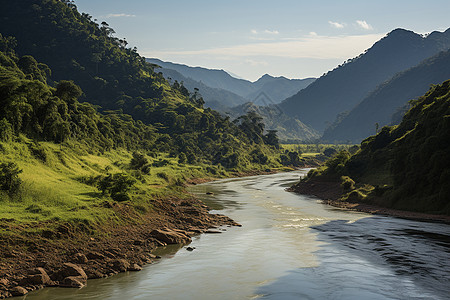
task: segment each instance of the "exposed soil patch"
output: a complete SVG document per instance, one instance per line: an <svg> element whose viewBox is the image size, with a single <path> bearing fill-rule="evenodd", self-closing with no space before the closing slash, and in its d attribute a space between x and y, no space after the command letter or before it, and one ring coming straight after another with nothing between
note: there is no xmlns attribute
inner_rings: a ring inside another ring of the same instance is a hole
<svg viewBox="0 0 450 300"><path fill-rule="evenodd" d="M209 209L200 201L192 197L187 199L167 198L154 200L153 205L154 209L145 215L139 214L129 205L125 204L104 202L120 216L120 221L112 221L105 224L91 225L81 223L77 224L47 223L20 224L12 220L0 219L0 299L12 296L19 296L46 286L81 287L87 284L87 279L107 277L124 271L139 271L144 264L151 263L158 258L150 252L157 247L177 243L187 244L191 241L191 237L222 225L241 226L228 217L216 214L209 214Z"/></svg>

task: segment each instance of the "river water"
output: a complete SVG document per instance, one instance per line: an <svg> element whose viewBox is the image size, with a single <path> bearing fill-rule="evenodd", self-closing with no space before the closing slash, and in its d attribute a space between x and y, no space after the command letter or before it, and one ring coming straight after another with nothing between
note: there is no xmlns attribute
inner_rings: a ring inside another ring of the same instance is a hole
<svg viewBox="0 0 450 300"><path fill-rule="evenodd" d="M283 190L308 171L303 170L294 172L223 180L194 186L191 191L220 213L228 215L244 226L223 228L224 232L220 234L204 234L193 238L190 247L195 247L195 251L187 251L185 246L172 246L156 250L163 258L157 263L146 266L141 272L125 273L106 279L91 280L85 288L77 290L58 288L49 288L27 295L28 300L49 299L243 299L450 299L450 225L412 221L346 211L321 204L317 198L290 193ZM205 194L213 191L213 195Z"/></svg>

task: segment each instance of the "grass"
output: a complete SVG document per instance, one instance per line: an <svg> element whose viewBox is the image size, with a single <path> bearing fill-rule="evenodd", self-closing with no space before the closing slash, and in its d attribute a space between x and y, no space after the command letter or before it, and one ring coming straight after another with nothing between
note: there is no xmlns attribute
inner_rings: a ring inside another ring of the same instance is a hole
<svg viewBox="0 0 450 300"><path fill-rule="evenodd" d="M13 219L19 222L48 221L65 221L82 220L88 223L108 220L117 218L113 210L102 207L101 203L105 201L111 201L108 196L103 196L97 188L89 179L110 173L126 172L138 179L130 193L132 199L131 204L136 207L138 212L147 212L151 207L151 198L165 196L179 192L171 186L179 184L189 178L198 177L224 177L229 175L223 168L214 166L179 164L177 158L164 153L155 158L146 156L150 163L162 160L169 161L166 165L159 167L152 166L148 174L143 174L138 171L130 169L129 164L132 157L132 153L123 149L113 150L103 154L97 153L89 153L87 146L70 144L62 146L45 142L36 144L22 137L21 141L16 142L0 143L0 162L14 161L24 172L19 175L23 182L21 188L17 195L10 197L4 193L0 193L0 218ZM38 157L36 155L36 148L40 149Z"/></svg>
<svg viewBox="0 0 450 300"><path fill-rule="evenodd" d="M271 169L283 169L279 163L277 153L268 149L262 149L263 153L268 157L268 163L262 165L248 161L237 169L227 170L220 165L211 165L200 162L193 165L185 163L179 163L178 157L173 157L166 153L159 153L156 157L143 153L148 162L149 170L133 170L129 164L133 156L132 152L124 149L116 149L102 153L93 151L87 144L73 142L67 142L61 145L48 142L35 142L21 135L15 142L0 142L0 162L15 162L23 172L19 175L23 182L18 193L11 197L4 192L0 192L0 218L13 219L19 223L42 222L72 222L99 223L109 220L122 221L114 210L102 204L106 201L114 201L107 195L103 195L96 186L96 178L110 174L125 172L137 180L129 193L131 200L126 202L137 212L142 214L148 212L152 209L152 199L173 196L182 197L186 195L181 187L188 178L220 178L229 177L232 172L240 172Z"/></svg>
<svg viewBox="0 0 450 300"><path fill-rule="evenodd" d="M282 148L286 150L293 151L299 151L301 152L303 157L311 157L316 156L323 153L324 150L328 148L332 148L338 151L344 150L348 150L350 148L355 145L341 144L281 144Z"/></svg>

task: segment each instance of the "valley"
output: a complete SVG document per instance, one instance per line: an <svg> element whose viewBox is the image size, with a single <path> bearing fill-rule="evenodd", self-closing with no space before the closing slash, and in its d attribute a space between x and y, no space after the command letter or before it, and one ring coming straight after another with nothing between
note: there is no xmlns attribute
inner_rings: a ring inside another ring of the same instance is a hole
<svg viewBox="0 0 450 300"><path fill-rule="evenodd" d="M450 28L441 18L416 13L434 7L416 3L407 8L389 2L395 14L385 14L380 4L351 6L344 4L290 3L296 10L270 3L250 8L248 3L187 3L176 0L157 3L56 0L3 1L0 12L0 299L20 296L29 299L212 299L447 299L449 278L450 158ZM349 18L350 11L372 15L374 21ZM331 19L324 22L306 7ZM346 22L333 19L336 11Z"/></svg>

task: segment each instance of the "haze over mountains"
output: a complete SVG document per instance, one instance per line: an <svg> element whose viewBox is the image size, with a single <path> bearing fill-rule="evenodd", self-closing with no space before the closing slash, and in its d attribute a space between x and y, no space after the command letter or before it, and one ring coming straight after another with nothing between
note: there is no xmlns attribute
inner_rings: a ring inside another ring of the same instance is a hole
<svg viewBox="0 0 450 300"><path fill-rule="evenodd" d="M318 79L313 83L293 96L283 101L280 105L283 111L317 130L322 132L335 121L337 116L341 113L352 109L380 84L389 79L397 73L417 65L422 61L450 47L450 30L443 32L434 32L426 36L402 29L395 29L358 57L349 60Z"/></svg>
<svg viewBox="0 0 450 300"><path fill-rule="evenodd" d="M426 93L432 84L438 84L450 78L450 51L444 51L424 61L418 65L403 72L399 73L389 80L379 86L376 90L371 93L335 126L326 130L321 140L332 142L342 142L349 141L356 144L370 135L375 134L376 123L380 129L384 125L396 124L400 123L402 115L395 116L397 111L404 112L409 109L409 105L405 106L409 100L415 99Z"/></svg>
<svg viewBox="0 0 450 300"><path fill-rule="evenodd" d="M250 111L256 112L263 117L263 121L267 130L277 130L280 140L313 141L320 137L317 131L307 126L294 117L287 115L276 105L286 98L293 95L313 82L315 78L299 79L288 79L284 77L274 77L266 74L254 82L236 78L224 71L195 67L167 62L152 58L146 58L148 62L160 66L155 71L160 72L170 81L182 82L185 87L192 92L197 87L207 106L235 118Z"/></svg>
<svg viewBox="0 0 450 300"><path fill-rule="evenodd" d="M153 58L147 58L148 63L149 62L162 67L155 71L160 71L166 76L170 75L172 79L180 81L178 78L186 80L184 84L188 84L186 79L197 81L199 85L203 85L203 88L207 87L216 89L216 97L222 97L217 93L230 92L238 96L235 101L229 103L222 103L222 106L226 106L230 107L247 102L255 102L259 105L264 105L277 104L288 97L293 95L313 82L316 78L296 79L290 79L283 77L274 77L266 74L256 81L252 82L247 80L235 78L223 70L217 70L198 67L192 67L185 65L166 62ZM208 96L210 91L207 89L206 93L199 87L197 86L205 100L206 104L219 101ZM265 96L263 100L258 97L262 94ZM172 71L177 71L182 77Z"/></svg>

